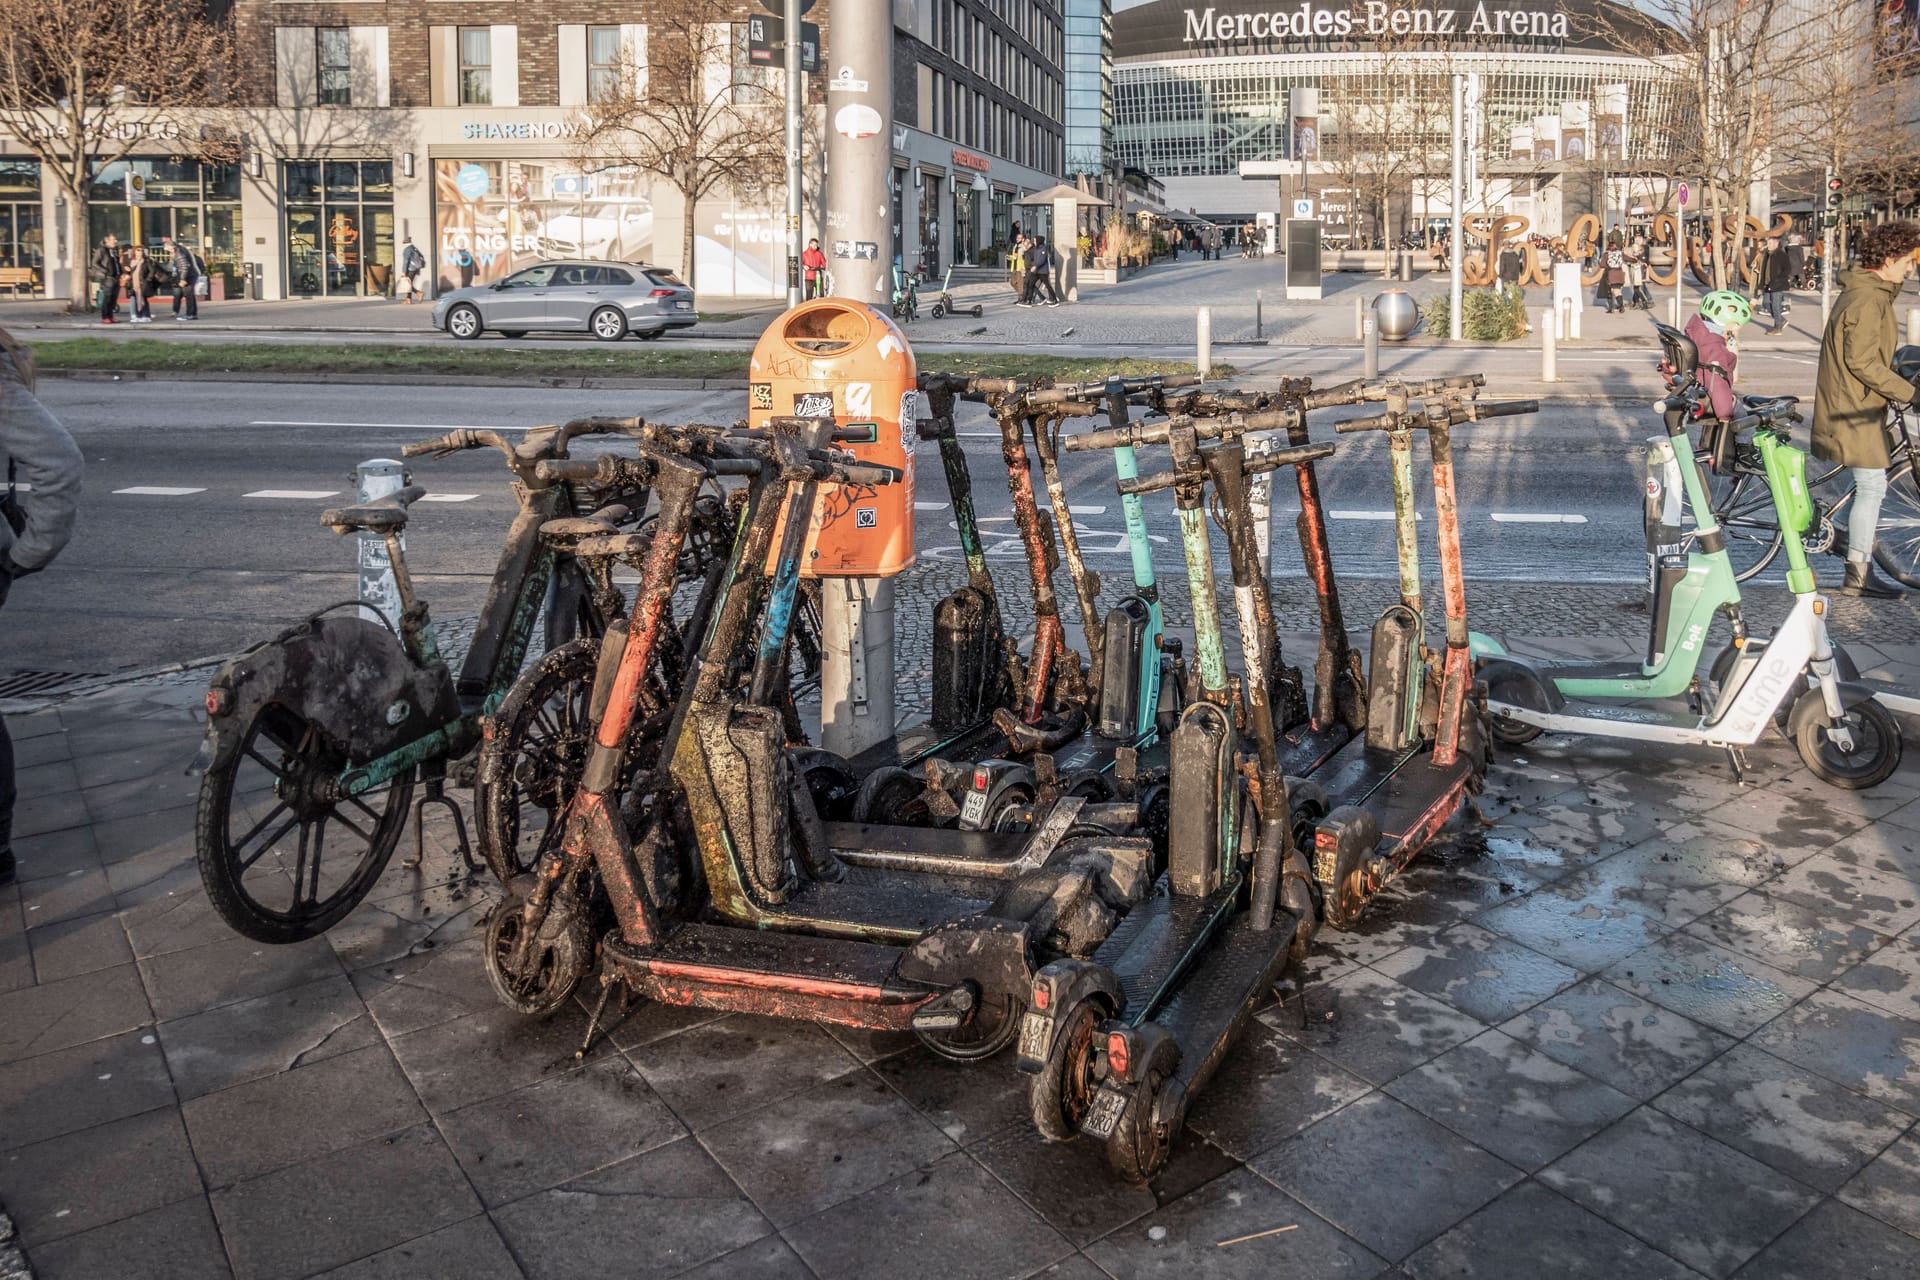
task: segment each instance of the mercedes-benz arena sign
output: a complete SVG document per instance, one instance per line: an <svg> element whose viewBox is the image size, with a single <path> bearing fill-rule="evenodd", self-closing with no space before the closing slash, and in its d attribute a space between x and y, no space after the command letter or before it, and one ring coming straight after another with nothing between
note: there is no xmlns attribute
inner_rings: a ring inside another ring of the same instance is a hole
<svg viewBox="0 0 1920 1280"><path fill-rule="evenodd" d="M1394 47L1542 53L1576 52L1649 55L1671 48L1671 33L1630 6L1606 0L1565 0L1557 4L1512 5L1495 0L1432 0L1422 4L1395 0L1302 0L1297 4L1276 4L1269 0L1223 0L1219 3L1196 3L1192 0L1156 0L1114 14L1114 55L1117 60L1191 58L1359 50L1387 44Z"/></svg>

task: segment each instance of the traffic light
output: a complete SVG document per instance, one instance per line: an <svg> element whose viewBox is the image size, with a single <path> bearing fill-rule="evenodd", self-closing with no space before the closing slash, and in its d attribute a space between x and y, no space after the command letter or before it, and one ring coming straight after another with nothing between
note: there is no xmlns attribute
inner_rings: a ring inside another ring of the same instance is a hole
<svg viewBox="0 0 1920 1280"><path fill-rule="evenodd" d="M1837 176L1829 176L1827 180L1827 208L1838 211L1843 202L1842 180Z"/></svg>

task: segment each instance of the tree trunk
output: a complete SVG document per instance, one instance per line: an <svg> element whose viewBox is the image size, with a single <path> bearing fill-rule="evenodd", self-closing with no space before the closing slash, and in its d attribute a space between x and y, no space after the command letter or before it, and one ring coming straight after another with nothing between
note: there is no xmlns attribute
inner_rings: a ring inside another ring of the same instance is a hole
<svg viewBox="0 0 1920 1280"><path fill-rule="evenodd" d="M68 310L76 314L89 312L94 309L91 269L92 246L90 242L90 202L67 191L69 262L71 266L71 281Z"/></svg>
<svg viewBox="0 0 1920 1280"><path fill-rule="evenodd" d="M683 188L683 277L689 288L698 288L695 277L696 259L696 200L690 192Z"/></svg>

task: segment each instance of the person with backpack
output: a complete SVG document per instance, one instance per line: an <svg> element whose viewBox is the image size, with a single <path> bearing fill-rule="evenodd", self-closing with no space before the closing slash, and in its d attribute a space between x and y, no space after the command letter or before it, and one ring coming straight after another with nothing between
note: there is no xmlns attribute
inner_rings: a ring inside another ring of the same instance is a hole
<svg viewBox="0 0 1920 1280"><path fill-rule="evenodd" d="M1856 247L1858 268L1838 275L1841 290L1824 331L1817 365L1810 447L1813 456L1851 469L1855 498L1848 519L1844 595L1900 600L1906 593L1877 575L1872 558L1890 462L1887 425L1888 404L1909 404L1920 398L1920 389L1891 367L1897 343L1894 305L1920 254L1920 222L1900 221L1875 226L1859 237Z"/></svg>
<svg viewBox="0 0 1920 1280"><path fill-rule="evenodd" d="M0 490L0 608L4 608L16 580L44 569L61 551L72 535L83 468L82 457L70 434L34 395L34 364L26 348L0 329L0 455L4 455L6 486ZM0 716L0 885L15 879L16 868L12 840L12 823L17 796L12 743Z"/></svg>
<svg viewBox="0 0 1920 1280"><path fill-rule="evenodd" d="M1042 305L1059 306L1061 301L1051 282L1052 254L1050 247L1044 239L1035 239L1028 250L1025 288L1021 298L1016 305L1022 307L1032 307L1037 291L1044 289L1047 299Z"/></svg>
<svg viewBox="0 0 1920 1280"><path fill-rule="evenodd" d="M405 283L405 303L412 304L422 295L419 278L426 267L426 259L409 235L405 240L400 263L400 274Z"/></svg>
<svg viewBox="0 0 1920 1280"><path fill-rule="evenodd" d="M96 252L91 263L92 272L100 281L99 307L101 322L106 325L115 323L120 290L120 279L123 271L117 237L109 232Z"/></svg>
<svg viewBox="0 0 1920 1280"><path fill-rule="evenodd" d="M202 272L200 260L183 244L170 237L162 237L162 243L169 255L169 265L174 276L173 299L174 320L198 320L197 287ZM185 314L181 314L184 300Z"/></svg>

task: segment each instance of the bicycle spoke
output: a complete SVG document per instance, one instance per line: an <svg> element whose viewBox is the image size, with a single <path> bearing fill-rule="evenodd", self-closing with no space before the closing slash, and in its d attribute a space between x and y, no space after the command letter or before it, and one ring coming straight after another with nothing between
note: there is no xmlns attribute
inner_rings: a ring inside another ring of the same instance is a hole
<svg viewBox="0 0 1920 1280"><path fill-rule="evenodd" d="M286 760L276 764L265 759L250 744L243 750L243 754L253 759L277 779L285 779L289 774L289 768Z"/></svg>
<svg viewBox="0 0 1920 1280"><path fill-rule="evenodd" d="M334 821L351 831L370 847L374 842L373 833L362 830L336 809L330 814Z"/></svg>
<svg viewBox="0 0 1920 1280"><path fill-rule="evenodd" d="M377 824L383 820L384 815L367 804L357 795L347 797L348 802L356 806Z"/></svg>
<svg viewBox="0 0 1920 1280"><path fill-rule="evenodd" d="M324 842L324 833L328 815L323 813L313 826L313 843L308 882L310 887L303 897L301 890L302 886L296 883L296 906L303 902L310 907L317 903L319 894L320 874Z"/></svg>
<svg viewBox="0 0 1920 1280"><path fill-rule="evenodd" d="M238 870L243 873L251 868L282 839L289 830L301 821L296 815L289 817L285 823L261 844L259 851L237 863Z"/></svg>
<svg viewBox="0 0 1920 1280"><path fill-rule="evenodd" d="M284 800L279 802L244 835L230 843L234 849L243 848L280 813L288 809L288 803ZM273 841L269 840L269 847Z"/></svg>
<svg viewBox="0 0 1920 1280"><path fill-rule="evenodd" d="M309 853L310 831L309 825L303 822L300 826L300 833L293 877L293 906L297 908L302 900L301 894L305 879Z"/></svg>

